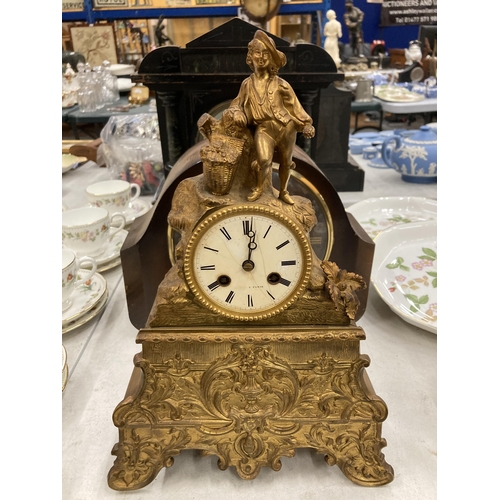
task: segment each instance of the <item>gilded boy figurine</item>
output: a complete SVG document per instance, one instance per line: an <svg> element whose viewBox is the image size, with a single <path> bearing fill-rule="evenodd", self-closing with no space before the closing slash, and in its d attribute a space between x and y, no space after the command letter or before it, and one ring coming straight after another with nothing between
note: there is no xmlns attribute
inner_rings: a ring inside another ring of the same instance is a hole
<svg viewBox="0 0 500 500"><path fill-rule="evenodd" d="M256 201L262 194L264 180L271 170L272 161L275 150L278 151L279 159L280 199L289 204L295 204L287 191L290 169L296 168L292 158L297 131L302 132L306 138L313 138L315 133L311 117L306 113L289 84L277 75L278 70L286 64L286 55L277 49L274 42L264 31L258 30L248 45L248 53L246 61L254 73L242 82L238 96L231 103L230 109L234 111L234 123L240 127L252 127L254 131L254 139L257 156L257 161L252 163L252 167L255 171L256 184L248 197L248 201Z"/></svg>

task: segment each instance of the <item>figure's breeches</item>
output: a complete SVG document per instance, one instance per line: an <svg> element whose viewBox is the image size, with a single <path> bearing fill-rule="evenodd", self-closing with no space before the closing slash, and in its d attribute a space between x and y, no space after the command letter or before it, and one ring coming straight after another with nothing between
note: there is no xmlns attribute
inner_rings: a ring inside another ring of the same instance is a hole
<svg viewBox="0 0 500 500"><path fill-rule="evenodd" d="M295 123L291 120L286 126L274 120L263 122L257 126L254 138L257 152L257 159L260 168L267 170L271 165L275 150L278 151L280 167L289 168L292 162L293 149L296 139L296 134Z"/></svg>

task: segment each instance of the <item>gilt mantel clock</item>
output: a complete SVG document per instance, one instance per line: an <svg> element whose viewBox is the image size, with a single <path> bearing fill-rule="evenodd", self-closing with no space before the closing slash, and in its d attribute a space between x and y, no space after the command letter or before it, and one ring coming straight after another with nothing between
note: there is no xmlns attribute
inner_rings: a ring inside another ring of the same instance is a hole
<svg viewBox="0 0 500 500"><path fill-rule="evenodd" d="M362 276L316 254L309 237L318 220L311 199L292 193L289 182L299 158L294 147L296 133L312 137L316 132L311 118L303 109L290 86L276 74L287 58L264 32L258 30L248 47L248 62L254 73L242 82L240 91L219 120L205 113L198 120L198 128L207 140L199 150L203 171L199 175L183 178L174 189L167 222L178 234L174 261L159 284L145 326L140 329L136 340L141 346L125 397L112 414L114 423L119 430L119 439L111 453L117 457L108 474L108 485L115 490L132 490L147 486L163 468L173 466L175 456L187 449L199 449L204 456L216 455L221 471L233 466L242 479L255 479L263 466L279 471L282 457L293 457L297 448L311 448L324 455L328 465L337 465L348 478L363 487L389 484L395 474L381 451L386 444L381 427L387 416L387 405L375 394L367 374L369 359L358 349L366 334L355 322L360 302L356 293L367 287ZM333 245L348 238L340 224ZM273 183L273 160L278 159L276 187ZM354 244L347 250L354 254L360 250ZM166 232L156 235L167 239Z"/></svg>

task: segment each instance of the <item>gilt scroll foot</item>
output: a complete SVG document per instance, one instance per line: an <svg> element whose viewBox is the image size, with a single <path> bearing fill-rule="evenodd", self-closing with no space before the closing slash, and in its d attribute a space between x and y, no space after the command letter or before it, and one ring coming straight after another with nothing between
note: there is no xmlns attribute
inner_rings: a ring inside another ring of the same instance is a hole
<svg viewBox="0 0 500 500"><path fill-rule="evenodd" d="M129 435L114 446L112 453L116 458L114 463L108 474L108 484L110 488L120 491L140 489L152 482L163 467L171 467L174 462L173 455L178 455L185 445L190 441L185 431L171 431L166 439L157 439L149 433L133 428Z"/></svg>
<svg viewBox="0 0 500 500"><path fill-rule="evenodd" d="M386 440L380 437L380 423L354 422L345 426L322 424L318 424L312 427L309 435L310 443L320 453L325 453L325 460L330 466L337 465L346 477L356 484L364 486L379 486L390 483L394 478L393 468L387 463L381 449L386 446Z"/></svg>

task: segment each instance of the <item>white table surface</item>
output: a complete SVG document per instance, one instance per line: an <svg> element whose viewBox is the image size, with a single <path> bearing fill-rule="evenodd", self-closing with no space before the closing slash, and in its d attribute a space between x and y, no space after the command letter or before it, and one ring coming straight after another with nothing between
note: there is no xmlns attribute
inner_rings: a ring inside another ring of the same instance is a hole
<svg viewBox="0 0 500 500"><path fill-rule="evenodd" d="M437 497L436 378L437 352L437 336L407 323L391 311L374 290L370 289L366 313L357 324L365 329L367 339L361 343L361 352L370 356L371 364L367 370L376 393L387 403L389 414L382 428L382 436L388 441L383 453L395 472L394 482L382 487L367 488L354 484L343 475L337 467L328 467L321 455L309 450L299 449L294 458L282 458L282 471L276 472L264 467L255 481L245 481L239 478L233 468L220 472L215 457L201 457L196 451L186 450L176 457L173 467L162 470L151 484L134 492L116 492L107 486L107 474L114 461L111 450L118 439L118 429L113 425L112 414L117 404L123 399L133 368L133 356L141 349L135 342L137 331L129 321L121 267L102 273L108 284L110 299L102 313L87 324L62 336L62 342L68 353L69 380L62 396L62 499L67 500L99 500L127 498L145 499L242 499L312 499L429 500ZM358 155L353 157L365 171L365 191L339 193L346 207L364 199L382 196L420 196L437 199L436 184L424 185L405 183L394 170L371 169ZM90 163L63 175L63 203L70 209L86 204L84 189L88 184L109 178L107 170Z"/></svg>

